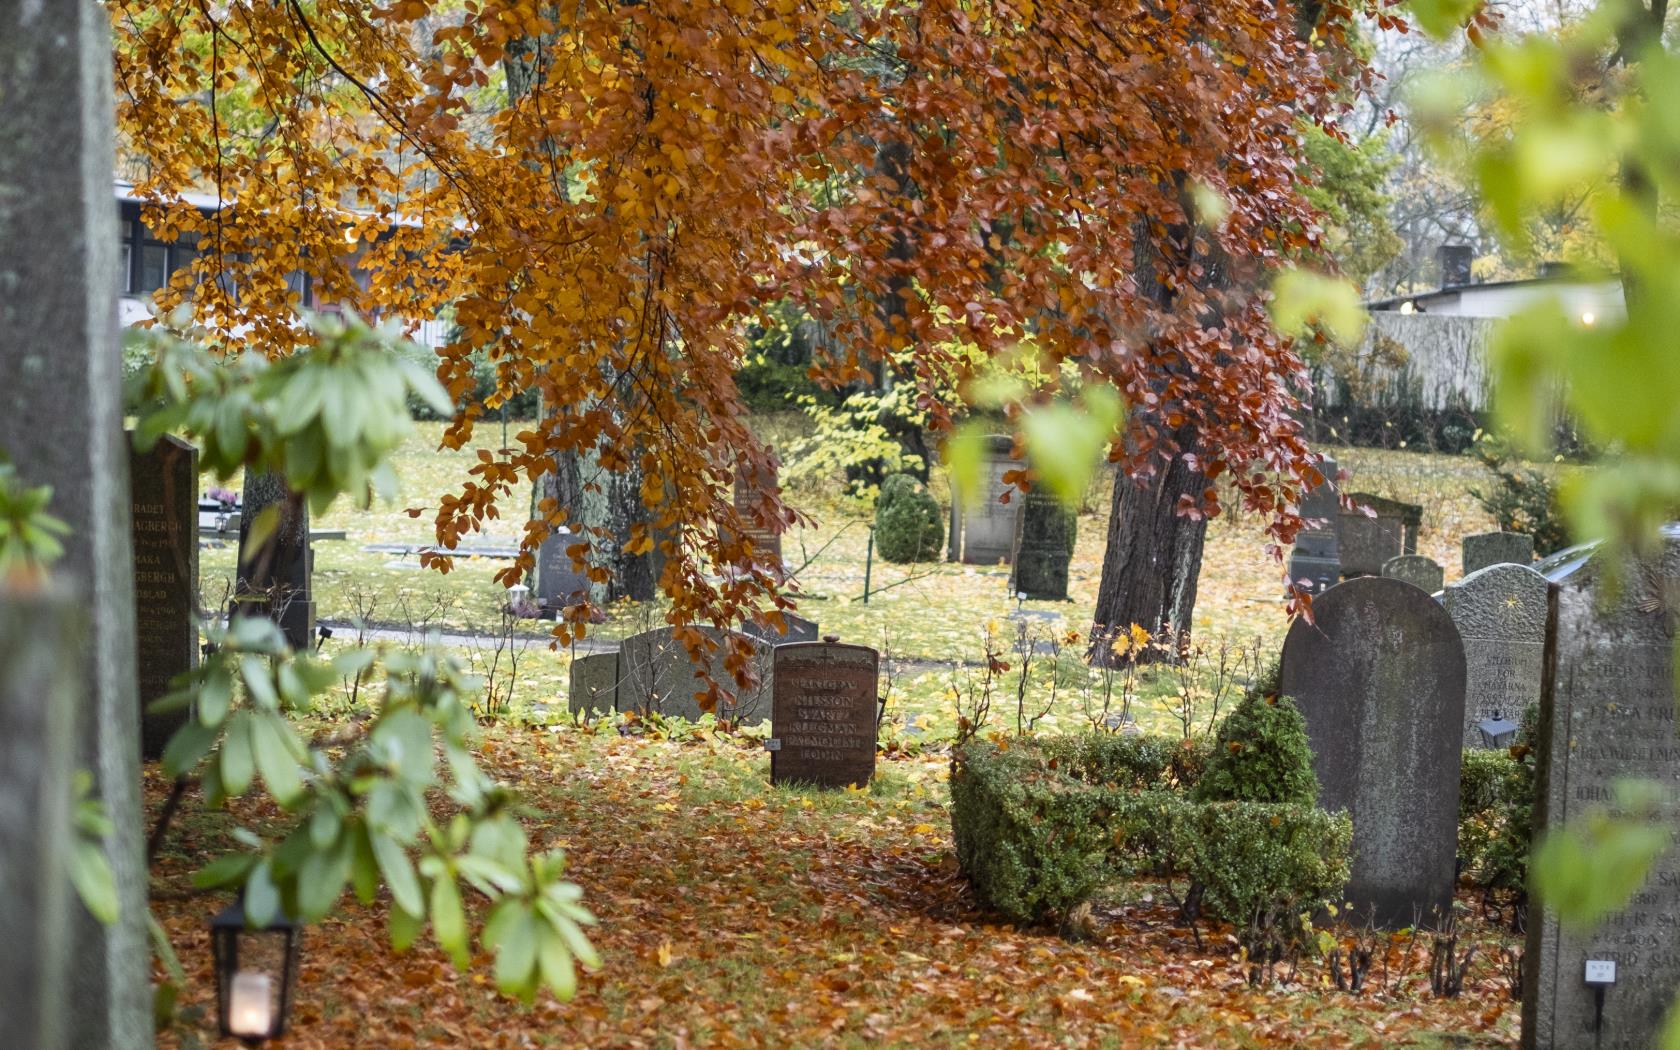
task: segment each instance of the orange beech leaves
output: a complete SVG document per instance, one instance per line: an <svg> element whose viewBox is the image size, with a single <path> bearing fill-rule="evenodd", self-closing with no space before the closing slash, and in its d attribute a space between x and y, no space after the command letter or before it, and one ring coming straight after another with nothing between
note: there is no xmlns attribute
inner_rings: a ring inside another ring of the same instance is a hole
<svg viewBox="0 0 1680 1050"><path fill-rule="evenodd" d="M631 537L632 551L663 544L672 622L727 621L789 601L777 572L757 561L731 494L735 475L764 468L769 454L747 428L734 376L746 356L742 332L776 302L795 302L829 329L840 355L818 366L836 384L882 373L913 387L937 426L949 421L975 369L1025 345L1146 407L1111 456L1136 473L1191 451L1208 477L1228 474L1279 545L1293 538L1302 481L1317 476L1292 414L1306 378L1298 354L1267 327L1262 291L1275 268L1317 250L1317 226L1295 183L1298 122L1328 118L1337 87L1360 79L1341 41L1350 9L1316 5L1305 15L1272 0L885 0L665 0L546 3L535 0L108 0L116 32L120 123L155 228L199 235L203 257L160 301L191 300L201 321L274 354L300 338L288 274L308 274L318 298L372 315L421 320L451 309L456 329L438 367L455 397L470 397L474 353L494 361L500 389L490 405L469 403L446 439L459 447L488 408L521 389L540 389L547 414L436 504L436 534L446 548L498 515L514 481L553 471L555 454L593 452L606 470L639 463L654 524ZM766 491L747 512L762 524L791 523L797 513ZM1188 202L1211 189L1229 212L1198 225ZM185 191L210 192L229 205L208 219L181 200ZM524 536L530 548L566 515L548 504ZM586 615L578 608L558 633L582 635ZM1318 19L1317 32L1297 34L1297 17ZM1194 449L1175 446L1174 432L1195 434ZM504 583L531 567L529 548Z"/></svg>

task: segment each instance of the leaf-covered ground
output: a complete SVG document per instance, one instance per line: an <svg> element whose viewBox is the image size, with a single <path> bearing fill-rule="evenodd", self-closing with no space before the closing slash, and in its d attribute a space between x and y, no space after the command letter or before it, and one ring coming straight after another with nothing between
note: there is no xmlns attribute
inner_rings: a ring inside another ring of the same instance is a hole
<svg viewBox="0 0 1680 1050"><path fill-rule="evenodd" d="M1398 937L1361 996L1329 989L1323 963L1304 960L1289 981L1253 989L1224 930L1203 930L1200 947L1153 885L1134 884L1098 909L1092 939L1072 944L1051 931L1015 929L976 911L953 862L942 756L884 761L873 790L832 793L770 788L765 753L726 736L663 740L555 729L499 727L486 731L485 764L521 787L534 811L528 823L535 846L563 847L602 924L596 933L606 963L567 1005L544 994L528 1009L493 991L486 957L461 974L428 942L400 956L386 948L383 908L346 903L338 917L308 931L289 1048L449 1046L465 1047L934 1046L1508 1046L1515 1037L1518 1009L1497 966L1498 930L1478 923L1471 930L1482 945L1464 995L1450 1000L1429 995L1427 942ZM187 1024L163 1038L164 1047L208 1044L211 973L203 922L220 900L184 894L187 872L226 845L231 817L189 808L157 868L158 909L188 969ZM232 816L258 825L274 814L246 806ZM161 804L162 783L149 789L151 813Z"/></svg>

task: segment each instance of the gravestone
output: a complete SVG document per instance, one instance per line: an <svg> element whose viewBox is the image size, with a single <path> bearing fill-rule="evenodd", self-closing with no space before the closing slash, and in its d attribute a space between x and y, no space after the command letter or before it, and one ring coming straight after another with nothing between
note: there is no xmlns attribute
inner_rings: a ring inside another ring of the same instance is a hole
<svg viewBox="0 0 1680 1050"><path fill-rule="evenodd" d="M615 712L617 708L617 691L619 668L619 654L615 652L581 654L573 660L570 670L568 704L572 716L585 715L592 717Z"/></svg>
<svg viewBox="0 0 1680 1050"><path fill-rule="evenodd" d="M534 595L543 615L553 617L570 604L587 599L590 586L587 575L575 569L567 548L583 541L582 537L566 528L558 528L551 531L539 545L536 558L536 574Z"/></svg>
<svg viewBox="0 0 1680 1050"><path fill-rule="evenodd" d="M1017 526L1009 585L1011 595L1025 594L1027 599L1065 601L1068 597L1069 567L1076 537L1077 518L1074 512L1066 507L1045 487L1040 484L1022 496L1020 512L1016 516Z"/></svg>
<svg viewBox="0 0 1680 1050"><path fill-rule="evenodd" d="M1511 532L1491 532L1463 537L1462 543L1462 573L1466 576L1490 565L1507 564L1530 565L1534 559L1533 535Z"/></svg>
<svg viewBox="0 0 1680 1050"><path fill-rule="evenodd" d="M1626 566L1619 589L1606 583L1604 554L1598 554L1553 587L1546 676L1543 683L1535 830L1552 829L1612 802L1616 781L1633 777L1658 783L1667 792L1653 819L1672 831L1680 822L1674 791L1680 766L1680 739L1676 739L1673 663L1675 613L1680 604L1680 534L1670 525L1655 564ZM1680 941L1676 935L1676 916L1680 914L1680 852L1671 847L1660 857L1626 909L1587 931L1561 925L1553 912L1531 907L1524 964L1523 1047L1551 1050L1579 1047L1632 1050L1657 1046L1663 1019L1680 988ZM1605 990L1602 1028L1595 1033L1595 995L1584 979L1588 960L1615 962L1615 983Z"/></svg>
<svg viewBox="0 0 1680 1050"><path fill-rule="evenodd" d="M643 710L698 721L703 713L697 695L708 690L706 675L693 662L687 649L671 626L643 632L625 639L619 650L617 702L618 711ZM773 646L762 641L748 638L752 651L751 664L758 686L740 690L726 662L728 640L748 637L707 626L690 627L716 644L705 668L721 690L741 694L720 705L714 715L746 725L761 723L770 713Z"/></svg>
<svg viewBox="0 0 1680 1050"><path fill-rule="evenodd" d="M781 646L775 652L771 752L771 783L804 783L831 788L866 785L874 774L878 709L878 652L865 646L843 644L830 640Z"/></svg>
<svg viewBox="0 0 1680 1050"><path fill-rule="evenodd" d="M1477 723L1497 717L1520 723L1524 710L1540 701L1549 585L1543 576L1524 565L1498 564L1476 571L1444 589L1444 606L1459 630L1463 642L1467 667L1464 748L1485 747Z"/></svg>
<svg viewBox="0 0 1680 1050"><path fill-rule="evenodd" d="M1383 564L1381 575L1386 578L1398 579L1412 584L1432 595L1441 590L1444 582L1444 569L1440 564L1425 556L1415 555L1401 555L1390 559Z"/></svg>
<svg viewBox="0 0 1680 1050"><path fill-rule="evenodd" d="M76 655L87 647L82 611L62 589L15 591L0 587L0 733L0 939L0 1027L5 1045L50 1050L64 1049L70 1002L66 1001L70 954L71 886L67 869L72 779L76 765L72 758L73 719L82 701Z"/></svg>
<svg viewBox="0 0 1680 1050"><path fill-rule="evenodd" d="M1319 784L1319 804L1328 811L1348 810L1353 822L1353 857L1346 897L1353 921L1392 927L1440 920L1450 907L1455 873L1459 776L1464 715L1465 658L1458 632L1441 605L1414 585L1373 576L1342 582L1314 600L1314 624L1298 618L1287 633L1281 657L1281 693L1294 698L1305 720Z"/></svg>
<svg viewBox="0 0 1680 1050"><path fill-rule="evenodd" d="M172 435L164 435L147 453L129 453L135 591L137 660L143 758L157 760L174 732L192 716L188 709L165 713L147 713L146 706L170 692L170 680L196 667L199 651L197 622L198 566L197 508L197 449Z"/></svg>
<svg viewBox="0 0 1680 1050"><path fill-rule="evenodd" d="M1012 494L1012 487L1002 479L1006 473L1019 468L1019 464L1009 457L1014 443L1008 435L992 435L986 439L986 454L981 463L980 491L975 495L961 494L952 500L951 548L949 558L967 564L993 565L1010 562L1014 547L1020 503Z"/></svg>
<svg viewBox="0 0 1680 1050"><path fill-rule="evenodd" d="M236 609L241 615L263 615L277 622L293 650L307 651L314 645L315 605L312 595L312 552L309 539L309 518L307 502L292 500L282 478L270 473L249 473L245 476L238 553L238 601ZM272 529L260 550L252 545L252 530L271 507L277 508Z"/></svg>
<svg viewBox="0 0 1680 1050"><path fill-rule="evenodd" d="M1350 497L1356 509L1339 511L1337 519L1337 534L1343 579L1380 574L1384 563L1395 556L1416 554L1417 535L1421 522L1422 507L1368 493L1351 493Z"/></svg>
<svg viewBox="0 0 1680 1050"><path fill-rule="evenodd" d="M819 637L819 626L817 622L783 610L782 614L785 630L779 630L773 625L749 620L742 627L743 633L775 646L797 643L818 641Z"/></svg>
<svg viewBox="0 0 1680 1050"><path fill-rule="evenodd" d="M1339 469L1334 460L1327 459L1319 466L1325 480L1306 494L1300 506L1301 517L1308 523L1297 533L1288 568L1290 581L1293 585L1310 587L1310 592L1315 595L1335 585L1341 579L1341 565L1336 528L1339 509L1338 498L1334 480Z"/></svg>
<svg viewBox="0 0 1680 1050"><path fill-rule="evenodd" d="M53 571L89 617L85 639L64 651L78 675L71 717L75 766L90 771L113 830L103 841L117 889L119 920L105 927L77 904L72 905L69 986L49 989L65 1027L64 1045L112 1050L152 1045L152 1026L141 809L128 468L122 425L120 341L117 324L118 230L113 202L112 79L109 11L93 0L0 0L0 264L0 328L7 342L0 352L0 444L25 484L53 486L50 512L73 526ZM16 768L0 762L0 801L13 802L12 778L31 774L29 763ZM8 924L43 898L0 896ZM9 880L33 859L3 850L0 860ZM7 1025L0 1043L28 1047L27 1037ZM7 746L30 747L27 737ZM0 987L0 1001L14 990Z"/></svg>
<svg viewBox="0 0 1680 1050"><path fill-rule="evenodd" d="M733 491L733 506L742 517L746 536L752 540L757 561L764 562L779 570L783 564L782 534L780 529L767 527L753 518L752 506L765 493L780 493L778 464L773 459L766 469L750 473L737 469Z"/></svg>

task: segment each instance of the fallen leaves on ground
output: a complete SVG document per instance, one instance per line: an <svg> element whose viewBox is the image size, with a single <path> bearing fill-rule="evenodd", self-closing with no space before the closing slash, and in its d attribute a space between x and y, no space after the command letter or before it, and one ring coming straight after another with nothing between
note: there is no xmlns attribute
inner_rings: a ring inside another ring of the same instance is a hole
<svg viewBox="0 0 1680 1050"><path fill-rule="evenodd" d="M1512 1046L1518 1009L1508 1001L1492 944L1480 953L1463 996L1445 1001L1429 997L1427 943L1398 939L1390 946L1387 975L1373 971L1377 991L1355 996L1330 990L1322 963L1304 962L1292 984L1253 989L1225 931L1203 929L1200 944L1158 892L1143 884L1098 909L1092 940L1072 944L1049 932L1004 926L975 908L953 858L941 757L881 763L873 791L823 793L769 788L765 755L727 736L680 743L494 726L485 733L484 762L525 793L534 844L563 847L602 924L596 934L605 962L568 1005L543 995L529 1010L495 993L487 956L460 973L427 941L400 956L387 948L384 906L361 907L347 895L337 916L307 931L288 1050L352 1047L1024 1046L1205 1047L1430 1045L1429 1033L1455 1033L1453 1045ZM157 906L189 973L183 1004L201 1011L197 1030L164 1036L164 1048L211 1042L213 979L204 922L221 900L183 895L187 873L226 845L229 816L193 813L181 821L155 874L154 888L174 895ZM247 824L273 818L273 811L243 806L234 815ZM147 795L154 816L167 787L152 773Z"/></svg>

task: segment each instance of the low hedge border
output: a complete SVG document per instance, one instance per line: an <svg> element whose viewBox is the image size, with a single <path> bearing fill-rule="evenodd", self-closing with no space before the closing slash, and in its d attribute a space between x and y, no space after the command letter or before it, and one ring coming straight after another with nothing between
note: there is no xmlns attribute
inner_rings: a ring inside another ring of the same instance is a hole
<svg viewBox="0 0 1680 1050"><path fill-rule="evenodd" d="M1316 910L1338 898L1347 877L1352 826L1346 816L1295 803L1193 802L1173 790L1167 762L1154 776L1090 776L1097 770L1146 771L1152 756L1171 755L1171 747L1140 743L1117 745L1093 738L1004 743L971 740L959 753L952 776L953 826L959 863L982 904L1019 923L1060 921L1104 885L1139 873L1188 880L1209 915L1244 926L1266 916L1292 916Z"/></svg>

